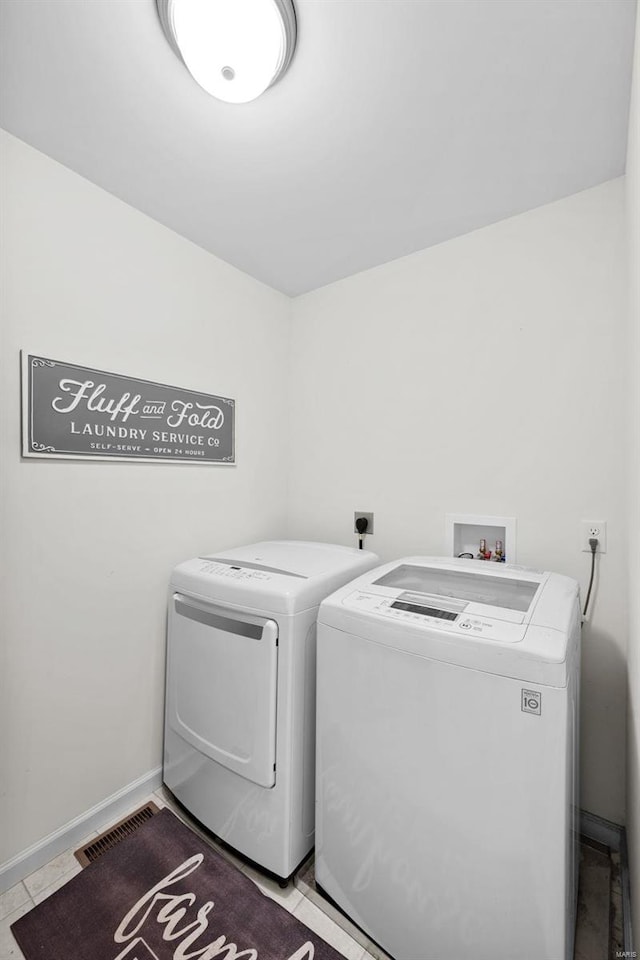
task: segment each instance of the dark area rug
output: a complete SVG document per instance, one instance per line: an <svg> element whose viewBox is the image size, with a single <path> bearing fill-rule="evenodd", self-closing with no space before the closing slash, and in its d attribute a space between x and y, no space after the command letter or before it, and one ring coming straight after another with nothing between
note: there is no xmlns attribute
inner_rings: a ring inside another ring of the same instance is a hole
<svg viewBox="0 0 640 960"><path fill-rule="evenodd" d="M169 810L163 810L10 927L27 960L180 960L184 958L235 960L341 960L341 955L278 904L260 892L256 885L179 821Z"/></svg>

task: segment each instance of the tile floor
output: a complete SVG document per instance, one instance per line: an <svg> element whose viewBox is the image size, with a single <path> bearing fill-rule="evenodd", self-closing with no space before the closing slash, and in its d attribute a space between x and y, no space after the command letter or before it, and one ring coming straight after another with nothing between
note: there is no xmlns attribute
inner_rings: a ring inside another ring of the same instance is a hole
<svg viewBox="0 0 640 960"><path fill-rule="evenodd" d="M295 882L283 890L275 881L265 877L224 848L219 847L174 803L170 794L162 788L147 799L136 804L131 810L152 799L159 807L168 806L183 820L228 859L254 880L263 892L278 902L330 944L348 960L388 960L387 955L322 899L314 890L309 871L301 870ZM581 853L581 883L575 960L608 960L620 934L619 885L615 855L610 859L603 851L583 846ZM0 960L25 960L9 929L12 923L63 885L82 870L72 852L99 834L97 830L72 849L63 853L0 896ZM111 823L105 823L101 829L108 829Z"/></svg>

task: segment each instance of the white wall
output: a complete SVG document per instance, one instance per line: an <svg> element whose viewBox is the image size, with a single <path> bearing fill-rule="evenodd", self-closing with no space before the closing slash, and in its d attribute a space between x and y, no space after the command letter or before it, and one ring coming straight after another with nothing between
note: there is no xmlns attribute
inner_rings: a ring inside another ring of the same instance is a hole
<svg viewBox="0 0 640 960"><path fill-rule="evenodd" d="M294 301L292 344L292 449L290 533L295 536L350 543L354 509L375 511L375 534L366 544L385 560L413 553L441 553L444 548L444 517L449 511L517 517L519 562L567 573L586 585L590 557L578 551L581 518L608 521L608 552L601 559L592 620L584 631L582 732L583 740L583 808L620 823L624 818L625 776L626 529L624 509L625 432L624 193L621 179L325 287Z"/></svg>
<svg viewBox="0 0 640 960"><path fill-rule="evenodd" d="M172 564L192 554L282 533L288 502L290 535L350 543L353 509L375 510L376 534L368 543L384 560L414 552L442 552L445 512L511 514L518 518L518 560L571 574L586 585L589 557L577 551L580 518L608 520L609 552L602 558L591 622L585 630L583 666L583 807L619 823L624 819L625 638L624 391L624 190L619 180L318 290L293 302L245 276L8 135L2 135L3 178L0 518L5 577L0 584L0 864L161 762L165 586ZM237 467L32 461L20 459L18 350L24 346L55 357L237 398ZM629 802L638 807L638 700L630 713L636 734ZM287 502L288 416L293 450ZM292 375L288 357L291 307L294 319ZM631 667L638 677L638 632Z"/></svg>
<svg viewBox="0 0 640 960"><path fill-rule="evenodd" d="M288 400L286 392L290 322L290 300L222 262L15 139L2 134L2 332L0 419L2 442L0 513L4 576L1 587L0 738L0 864L161 763L165 594L171 566L187 557L260 538L282 536L284 523ZM19 349L24 347L61 359L237 399L237 466L36 461L20 459Z"/></svg>
<svg viewBox="0 0 640 960"><path fill-rule="evenodd" d="M640 421L640 16L636 23L636 39L626 178L627 195L629 271L630 367L630 403L631 409L629 442L630 458L629 481L629 531L630 621L628 663L628 688L629 704L627 734L628 816L627 832L633 904L633 923L636 950L640 943L640 588Z"/></svg>

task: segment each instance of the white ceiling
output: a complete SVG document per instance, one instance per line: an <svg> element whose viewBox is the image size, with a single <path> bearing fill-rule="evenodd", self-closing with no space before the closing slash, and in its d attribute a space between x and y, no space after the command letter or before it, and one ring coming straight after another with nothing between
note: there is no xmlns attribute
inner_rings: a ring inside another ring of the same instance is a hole
<svg viewBox="0 0 640 960"><path fill-rule="evenodd" d="M254 103L229 106L210 97L196 85L168 45L158 21L154 0L0 0L1 126L177 232L271 286L294 295L603 182L624 172L636 0L296 0L299 45L285 78Z"/></svg>

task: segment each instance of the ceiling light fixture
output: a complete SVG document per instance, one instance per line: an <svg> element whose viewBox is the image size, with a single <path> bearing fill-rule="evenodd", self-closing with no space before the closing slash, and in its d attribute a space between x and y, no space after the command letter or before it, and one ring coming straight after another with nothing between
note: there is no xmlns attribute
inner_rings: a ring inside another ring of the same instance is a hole
<svg viewBox="0 0 640 960"><path fill-rule="evenodd" d="M214 97L228 102L241 103L250 101L258 97L284 74L292 58L296 40L296 20L292 0L156 0L160 21L170 44L199 85Z"/></svg>

